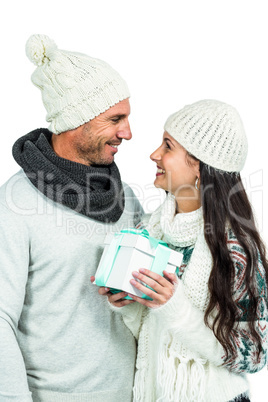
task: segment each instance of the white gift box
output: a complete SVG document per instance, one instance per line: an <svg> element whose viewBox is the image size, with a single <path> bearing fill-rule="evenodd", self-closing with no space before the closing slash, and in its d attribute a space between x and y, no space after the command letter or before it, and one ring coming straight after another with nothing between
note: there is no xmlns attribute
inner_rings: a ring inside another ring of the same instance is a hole
<svg viewBox="0 0 268 402"><path fill-rule="evenodd" d="M124 291L142 297L147 297L129 282L133 277L132 272L137 271L141 268L149 269L163 276L163 270L175 274L176 268L180 266L183 258L183 254L169 248L160 241L148 236L144 238L144 231L140 231L134 229L135 233L131 233L132 230L128 231L123 231L119 233L107 235L104 242L105 247L95 275L95 283L99 286L103 286Z"/></svg>

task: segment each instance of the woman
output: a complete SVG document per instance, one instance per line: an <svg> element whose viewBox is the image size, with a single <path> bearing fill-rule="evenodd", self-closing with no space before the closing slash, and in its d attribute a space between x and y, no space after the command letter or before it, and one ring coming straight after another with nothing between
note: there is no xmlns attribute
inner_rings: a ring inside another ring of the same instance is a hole
<svg viewBox="0 0 268 402"><path fill-rule="evenodd" d="M107 288L100 288L99 292L107 295L115 311L122 313L124 321L138 339L138 350L133 400L150 402L159 401L205 402L250 401L246 372L254 373L264 367L266 360L268 308L267 303L268 265L265 254L265 249L255 225L252 211L239 174L244 165L247 153L247 141L241 120L236 110L227 104L212 100L205 100L185 107L167 119L162 145L150 156L157 166L155 186L164 189L167 193L166 201L150 216L146 216L139 227L146 227L151 236L165 240L169 245L184 254L183 262L175 276L164 271L164 277L142 269L133 273L132 284L153 299L147 300L131 295L133 300L125 300L126 293L111 294ZM137 279L150 286L153 290L141 284Z"/></svg>

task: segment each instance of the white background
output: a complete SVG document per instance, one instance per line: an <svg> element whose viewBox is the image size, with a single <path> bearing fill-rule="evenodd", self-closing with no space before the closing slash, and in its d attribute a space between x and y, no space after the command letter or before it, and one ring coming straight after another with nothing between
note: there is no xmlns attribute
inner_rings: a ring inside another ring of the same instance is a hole
<svg viewBox="0 0 268 402"><path fill-rule="evenodd" d="M19 169L11 155L11 146L17 138L38 127L47 127L40 92L30 81L30 76L35 67L26 57L24 49L28 37L34 33L48 34L63 49L82 52L94 57L103 59L113 66L127 80L131 93L131 122L133 139L120 146L116 161L119 166L123 180L131 184L144 206L145 210L151 212L164 196L152 187L156 169L148 156L160 144L163 125L168 116L188 103L207 98L217 99L231 104L237 108L243 120L249 140L249 153L246 166L242 173L249 197L254 205L261 234L267 243L268 237L267 196L268 159L267 155L268 75L268 26L265 0L203 0L142 0L94 0L58 1L8 0L1 5L1 49L1 115L0 184ZM266 401L268 388L268 371L264 368L260 373L249 376L251 385L253 402Z"/></svg>

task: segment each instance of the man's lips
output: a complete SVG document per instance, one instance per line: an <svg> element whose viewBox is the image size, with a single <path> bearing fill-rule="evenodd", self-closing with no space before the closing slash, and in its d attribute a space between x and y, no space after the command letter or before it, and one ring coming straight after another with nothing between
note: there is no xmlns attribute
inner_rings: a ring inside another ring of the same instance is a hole
<svg viewBox="0 0 268 402"><path fill-rule="evenodd" d="M118 146L122 143L117 143L119 144L106 144L114 151L112 152L116 152L114 153L118 152Z"/></svg>

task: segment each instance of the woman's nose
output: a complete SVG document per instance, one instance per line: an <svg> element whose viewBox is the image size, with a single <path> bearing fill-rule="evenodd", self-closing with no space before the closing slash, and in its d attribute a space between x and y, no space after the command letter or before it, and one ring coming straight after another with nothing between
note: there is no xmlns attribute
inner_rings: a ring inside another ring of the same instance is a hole
<svg viewBox="0 0 268 402"><path fill-rule="evenodd" d="M150 159L153 161L157 161L161 159L161 156L160 147L158 148L150 155Z"/></svg>

